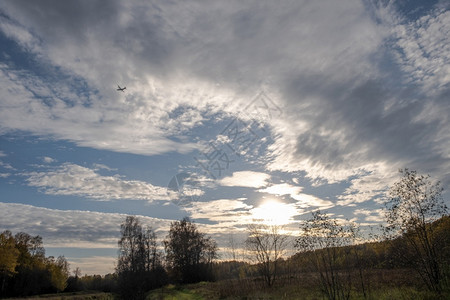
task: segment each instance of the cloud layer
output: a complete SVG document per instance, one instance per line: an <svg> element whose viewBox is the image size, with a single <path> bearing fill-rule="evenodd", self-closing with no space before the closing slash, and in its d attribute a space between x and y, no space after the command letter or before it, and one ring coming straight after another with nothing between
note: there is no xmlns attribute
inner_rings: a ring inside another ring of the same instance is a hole
<svg viewBox="0 0 450 300"><path fill-rule="evenodd" d="M36 187L46 194L57 195L74 195L99 200L115 200L119 199L140 200L154 201L155 200L169 200L167 188L155 186L146 182L135 180L125 180L117 176L103 176L97 173L98 169L91 169L71 163L66 163L46 171L25 173L23 175L27 177L28 185Z"/></svg>
<svg viewBox="0 0 450 300"><path fill-rule="evenodd" d="M11 231L15 233L20 232L26 232L32 235L40 235L44 238L44 247L68 247L91 248L116 248L118 239L120 236L120 225L125 219L126 215L73 210L69 211L50 209L28 205L8 203L4 203L0 202L0 206L2 213L2 217L0 227ZM159 232L164 232L168 230L170 221L141 216L139 217L143 224L151 226Z"/></svg>
<svg viewBox="0 0 450 300"><path fill-rule="evenodd" d="M268 90L283 110L283 120L271 120L275 141L270 150L271 160L268 166L269 170L304 171L314 180L322 178L329 182L343 180L351 176L408 166L443 175L449 165L448 134L444 129L448 123L449 107L444 100L448 94L450 49L448 45L449 13L443 5L417 20L409 20L396 11L396 6L367 5L355 0L333 1L284 3L216 3L208 5L181 2L170 4L164 2L146 3L112 1L106 4L95 1L83 1L80 5L7 1L2 4L2 32L43 61L43 77L16 68L10 63L1 65L1 83L8 96L3 98L2 130L19 129L76 141L79 145L148 155L173 151L187 152L197 148L196 142L175 138L197 126L201 126L211 112L232 112L262 88ZM51 84L38 78L53 79L56 66L77 83L61 80ZM127 84L129 94L115 93L115 83ZM170 114L181 107L181 113ZM237 105L227 105L231 101Z"/></svg>

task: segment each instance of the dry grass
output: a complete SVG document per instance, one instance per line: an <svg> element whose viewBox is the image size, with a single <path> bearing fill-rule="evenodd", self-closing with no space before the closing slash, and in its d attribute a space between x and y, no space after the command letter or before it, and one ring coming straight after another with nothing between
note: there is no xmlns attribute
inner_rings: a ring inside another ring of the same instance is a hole
<svg viewBox="0 0 450 300"><path fill-rule="evenodd" d="M228 300L249 299L281 299L292 300L296 299L313 300L326 299L322 293L318 284L317 278L317 274L311 273L303 273L288 277L280 278L273 287L269 288L265 286L262 280L258 278L236 280L225 280L213 283L201 283L182 286L181 290L191 295L187 298L179 298L182 299L209 299L214 300L223 299ZM423 288L420 284L420 279L414 273L409 270L372 270L365 275L369 283L365 298L360 287L356 285L352 289L350 299L368 299L372 300L385 299L398 299L402 300L411 299L421 299L425 300L440 299L450 299L450 294L445 294L441 296L432 293ZM153 299L179 299L177 298L150 298Z"/></svg>
<svg viewBox="0 0 450 300"><path fill-rule="evenodd" d="M22 299L31 300L43 300L41 299L50 300L105 300L111 300L115 299L114 295L110 293L97 292L93 292L85 291L87 292L65 293L51 294L47 294L22 298L12 298L10 299L18 300Z"/></svg>

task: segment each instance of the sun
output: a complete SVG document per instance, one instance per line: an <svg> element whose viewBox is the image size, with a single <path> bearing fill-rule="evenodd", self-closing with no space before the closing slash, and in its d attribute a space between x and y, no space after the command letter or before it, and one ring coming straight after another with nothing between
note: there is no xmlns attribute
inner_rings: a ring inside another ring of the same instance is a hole
<svg viewBox="0 0 450 300"><path fill-rule="evenodd" d="M293 221L293 216L297 215L298 211L290 204L283 203L276 200L270 199L263 202L260 206L256 207L251 210L253 220L261 221L265 224L272 225L285 225Z"/></svg>

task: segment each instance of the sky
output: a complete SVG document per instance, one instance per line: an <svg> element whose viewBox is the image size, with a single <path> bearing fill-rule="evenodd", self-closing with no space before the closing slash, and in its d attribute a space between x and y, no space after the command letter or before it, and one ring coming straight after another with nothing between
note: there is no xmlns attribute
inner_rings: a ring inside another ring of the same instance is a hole
<svg viewBox="0 0 450 300"><path fill-rule="evenodd" d="M248 224L261 221L284 226L291 235L299 234L299 224L318 209L339 220L349 220L369 229L383 223L383 206L389 187L400 178L399 169L409 168L442 183L444 200L449 206L450 160L450 1L389 0L209 1L98 1L4 0L0 5L0 229L42 236L47 255L65 255L72 269L79 267L83 274L103 274L114 272L121 224L127 215L137 215L143 224L154 228L160 240L165 238L171 222L187 216L218 242L224 260L228 258L231 240L242 246Z"/></svg>

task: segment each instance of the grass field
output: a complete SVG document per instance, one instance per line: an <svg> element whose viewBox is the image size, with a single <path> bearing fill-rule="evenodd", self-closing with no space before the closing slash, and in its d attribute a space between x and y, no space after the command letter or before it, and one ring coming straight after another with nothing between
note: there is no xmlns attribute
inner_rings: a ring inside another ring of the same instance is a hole
<svg viewBox="0 0 450 300"><path fill-rule="evenodd" d="M170 285L152 291L147 294L146 300L217 300L221 299L228 300L237 300L244 299L248 300L259 299L269 299L292 300L296 299L309 300L319 300L326 299L318 289L314 289L302 287L296 284L287 284L272 288L245 288L246 284L243 285L239 291L239 285L228 285L229 282L217 282L213 283L205 282L178 286L174 285ZM450 292L440 297L427 291L408 286L396 287L391 287L376 288L370 292L367 298L364 298L363 294L356 291L352 292L350 299L361 300L365 299L378 300L390 300L392 299L407 300L411 299L418 300L450 299ZM107 300L119 299L112 294L97 292L80 292L76 293L66 293L43 295L25 298L12 298L15 300L21 299L71 300Z"/></svg>
<svg viewBox="0 0 450 300"><path fill-rule="evenodd" d="M95 300L111 300L116 299L113 294L93 291L85 291L87 292L65 293L51 294L47 294L29 297L23 298L9 298L16 300L23 299L30 300L34 299L38 300Z"/></svg>
<svg viewBox="0 0 450 300"><path fill-rule="evenodd" d="M215 282L202 282L193 284L177 285L172 284L150 291L146 296L147 300L208 300L273 299L287 300L292 299L313 300L326 299L319 286L315 273L299 273L294 276L287 276L279 278L274 286L270 288L266 287L261 278L257 277L242 279L232 279ZM367 282L365 287L366 298L356 282L352 282L350 294L350 299L388 300L395 299L405 300L410 299L424 300L445 299L450 299L450 290L446 290L443 294L439 296L428 291L420 284L420 280L409 270L374 270L366 273ZM87 299L110 300L119 298L110 293L92 292L63 293L37 296L22 299L78 300Z"/></svg>
<svg viewBox="0 0 450 300"><path fill-rule="evenodd" d="M296 299L313 300L326 299L320 291L316 289L303 288L293 284L267 289L262 288L258 289L242 291L243 293L239 294L240 290L232 290L232 286L225 290L224 282L210 283L206 283L202 283L179 286L170 285L160 289L155 290L149 293L146 299L151 300L217 300L222 299L229 300L248 299L246 300L261 299L281 299L292 300ZM445 299L449 299L450 294L439 296L424 290L419 290L414 287L404 287L385 287L373 290L372 289L365 299L362 293L355 291L352 292L350 299L363 299L384 300L399 299L403 300L412 299L422 300Z"/></svg>

